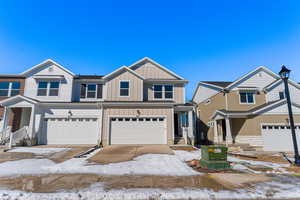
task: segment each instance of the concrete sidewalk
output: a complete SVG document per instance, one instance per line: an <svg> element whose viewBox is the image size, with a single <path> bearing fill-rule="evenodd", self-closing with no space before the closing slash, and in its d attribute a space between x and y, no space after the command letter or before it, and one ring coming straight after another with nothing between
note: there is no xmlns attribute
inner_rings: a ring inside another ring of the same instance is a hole
<svg viewBox="0 0 300 200"><path fill-rule="evenodd" d="M111 146L105 147L105 148L92 157L87 160L90 162L100 164L105 164L122 162L131 160L136 157L145 154L167 154L172 155L175 153L169 147L168 145L113 145Z"/></svg>

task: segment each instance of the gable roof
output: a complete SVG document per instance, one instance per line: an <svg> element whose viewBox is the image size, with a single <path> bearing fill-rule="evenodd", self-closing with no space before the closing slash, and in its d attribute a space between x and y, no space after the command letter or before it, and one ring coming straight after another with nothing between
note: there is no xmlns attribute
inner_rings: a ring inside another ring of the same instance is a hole
<svg viewBox="0 0 300 200"><path fill-rule="evenodd" d="M126 66L123 66L119 68L111 73L104 76L103 79L106 79L119 72L123 70L125 70L131 73L139 78L143 80L145 80L144 77L143 77L139 74L132 70Z"/></svg>
<svg viewBox="0 0 300 200"><path fill-rule="evenodd" d="M48 59L36 65L25 71L20 74L25 76L26 75L32 71L41 67L45 65L46 64L47 64L51 63L55 65L64 71L70 74L70 75L74 76L76 75L72 72L65 68L61 65L51 59Z"/></svg>
<svg viewBox="0 0 300 200"><path fill-rule="evenodd" d="M134 63L129 66L130 69L134 68L136 65L144 62L148 62L147 61L153 64L164 71L179 79L185 80L183 79L185 78L183 78L170 70L156 62L148 57L145 57L141 59Z"/></svg>
<svg viewBox="0 0 300 200"><path fill-rule="evenodd" d="M243 116L256 115L265 110L270 108L273 109L279 106L283 105L287 103L287 100L285 99L281 99L283 100L278 100L270 102L260 105L249 110L239 111L234 110L234 111L222 109L214 111L216 112L211 116L211 119L215 118L218 114L220 114L224 116ZM293 102L292 101L292 105L300 108L300 105Z"/></svg>
<svg viewBox="0 0 300 200"><path fill-rule="evenodd" d="M267 92L271 90L271 88L277 84L280 84L282 81L282 79L278 79L276 80L265 87L264 90ZM294 81L289 79L288 82L290 84L298 88L299 90L300 88L300 84L298 84L298 83Z"/></svg>
<svg viewBox="0 0 300 200"><path fill-rule="evenodd" d="M227 86L226 87L225 89L229 89L234 85L238 83L247 77L257 72L258 71L262 70L263 71L274 77L275 79L279 79L280 78L279 75L276 74L267 68L263 66L260 66L255 69L247 73L236 80Z"/></svg>
<svg viewBox="0 0 300 200"><path fill-rule="evenodd" d="M203 83L211 85L222 88L224 88L231 84L233 82L223 81L200 81Z"/></svg>
<svg viewBox="0 0 300 200"><path fill-rule="evenodd" d="M33 104L37 104L39 101L36 100L22 95L18 95L2 100L1 102L0 100L0 105L4 106L5 104L15 100L18 99L22 99L29 102Z"/></svg>

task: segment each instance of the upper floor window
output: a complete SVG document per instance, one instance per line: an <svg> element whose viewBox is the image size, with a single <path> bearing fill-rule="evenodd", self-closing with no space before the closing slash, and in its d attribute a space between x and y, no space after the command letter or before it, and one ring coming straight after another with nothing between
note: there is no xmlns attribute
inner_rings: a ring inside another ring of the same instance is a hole
<svg viewBox="0 0 300 200"><path fill-rule="evenodd" d="M41 81L38 83L38 87L37 96L58 96L59 94L59 88L60 82L56 81L46 82L48 81Z"/></svg>
<svg viewBox="0 0 300 200"><path fill-rule="evenodd" d="M249 104L254 104L255 101L254 96L254 92L240 92L240 103Z"/></svg>
<svg viewBox="0 0 300 200"><path fill-rule="evenodd" d="M154 94L154 99L173 99L173 85L155 85L153 86Z"/></svg>
<svg viewBox="0 0 300 200"><path fill-rule="evenodd" d="M120 81L120 96L129 96L129 81Z"/></svg>
<svg viewBox="0 0 300 200"><path fill-rule="evenodd" d="M280 100L285 99L285 93L283 92L279 92L279 98Z"/></svg>
<svg viewBox="0 0 300 200"><path fill-rule="evenodd" d="M4 97L8 97L15 96L19 94L20 94L20 82L0 82L0 96Z"/></svg>
<svg viewBox="0 0 300 200"><path fill-rule="evenodd" d="M102 98L102 94L103 86L102 84L81 84L80 93L80 98L83 99L96 99L96 98L100 99Z"/></svg>

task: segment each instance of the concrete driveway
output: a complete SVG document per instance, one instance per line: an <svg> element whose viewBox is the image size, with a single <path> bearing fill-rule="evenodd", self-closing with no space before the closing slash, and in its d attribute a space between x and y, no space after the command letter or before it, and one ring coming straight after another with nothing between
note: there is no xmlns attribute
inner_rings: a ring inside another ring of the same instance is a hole
<svg viewBox="0 0 300 200"><path fill-rule="evenodd" d="M174 153L172 149L167 145L111 145L113 146L109 146L105 147L95 155L87 160L90 162L100 164L105 164L122 162L131 160L136 157L145 154L166 154L173 155Z"/></svg>

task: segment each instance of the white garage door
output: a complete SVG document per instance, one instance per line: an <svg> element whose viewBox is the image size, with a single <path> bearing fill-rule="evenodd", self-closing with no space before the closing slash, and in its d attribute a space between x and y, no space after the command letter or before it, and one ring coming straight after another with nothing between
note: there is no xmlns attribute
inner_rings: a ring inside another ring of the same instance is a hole
<svg viewBox="0 0 300 200"><path fill-rule="evenodd" d="M167 144L166 133L166 119L162 117L136 118L127 117L123 118L111 118L110 139L110 144Z"/></svg>
<svg viewBox="0 0 300 200"><path fill-rule="evenodd" d="M281 124L263 124L261 128L263 138L264 142L264 150L267 151L293 151L293 147L292 136L290 126ZM300 147L300 125L296 125L296 135L297 139L298 147Z"/></svg>
<svg viewBox="0 0 300 200"><path fill-rule="evenodd" d="M64 118L51 118L49 119L45 119L45 126L44 136L46 140L45 143L48 144L97 144L98 138L100 132L99 127L99 123L98 119L94 118L70 118L72 119Z"/></svg>

